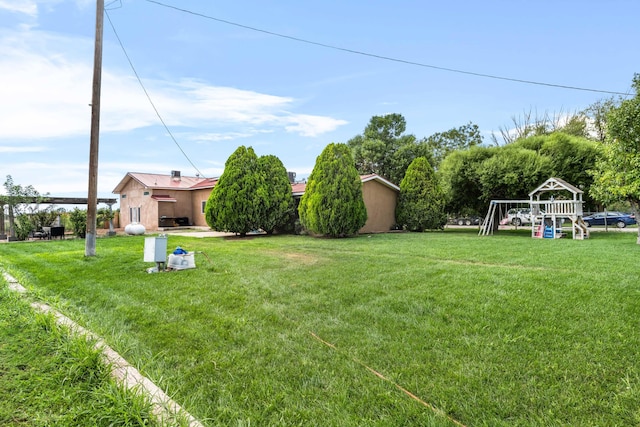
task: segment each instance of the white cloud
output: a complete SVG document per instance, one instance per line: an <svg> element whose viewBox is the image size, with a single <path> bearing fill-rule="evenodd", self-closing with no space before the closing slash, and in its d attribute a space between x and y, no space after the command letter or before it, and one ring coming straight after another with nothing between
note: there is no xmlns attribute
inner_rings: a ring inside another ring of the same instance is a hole
<svg viewBox="0 0 640 427"><path fill-rule="evenodd" d="M46 10L51 10L56 5L65 1L66 0L0 0L0 9L14 13L22 14L29 18L37 18L42 7ZM80 10L92 3L92 0L75 0L76 5Z"/></svg>
<svg viewBox="0 0 640 427"><path fill-rule="evenodd" d="M228 141L251 137L256 135L259 132L229 132L225 133L214 133L188 134L183 134L183 138L190 140L195 141L199 143L207 142L211 142Z"/></svg>
<svg viewBox="0 0 640 427"><path fill-rule="evenodd" d="M66 0L0 0L0 10L4 9L13 12L25 14L33 17L37 16L40 7L44 7L46 9L50 9L56 5L64 2ZM90 4L95 4L95 1L91 0L75 0L76 6L80 9L87 7Z"/></svg>
<svg viewBox="0 0 640 427"><path fill-rule="evenodd" d="M88 186L88 167L86 162L82 163L64 162L32 162L28 161L19 163L13 165L12 178L16 184L33 186L39 193L44 194L48 193L54 195L70 193L87 192Z"/></svg>
<svg viewBox="0 0 640 427"><path fill-rule="evenodd" d="M289 132L299 133L304 136L314 137L324 133L332 131L339 127L348 123L343 120L334 119L330 117L315 116L298 114L288 117L289 124L284 127Z"/></svg>
<svg viewBox="0 0 640 427"><path fill-rule="evenodd" d="M91 7L95 8L96 2L92 0L76 0L75 2L78 9L84 9L91 6ZM106 6L104 7L108 7L108 3L104 5Z"/></svg>
<svg viewBox="0 0 640 427"><path fill-rule="evenodd" d="M0 153L29 153L46 151L49 150L45 147L39 146L4 146L0 145Z"/></svg>
<svg viewBox="0 0 640 427"><path fill-rule="evenodd" d="M0 0L0 10L6 10L11 12L20 13L33 17L37 16L38 11L37 2L30 0Z"/></svg>
<svg viewBox="0 0 640 427"><path fill-rule="evenodd" d="M0 139L29 139L88 135L91 115L90 109L93 68L93 39L69 38L41 31L21 31L10 33L0 32L0 73L3 77L3 83L0 87L0 98L13 101L0 104ZM143 82L154 104L169 127L182 126L196 128L203 133L220 133L217 129L222 126L225 133L234 132L245 135L247 126L258 132L281 129L304 136L315 136L334 130L347 122L329 117L293 113L289 111L294 102L293 98L265 94L229 87L216 87L200 81L185 79L172 82L142 78ZM101 132L126 131L160 125L160 121L137 81L128 70L118 71L107 65L102 70L101 120Z"/></svg>
<svg viewBox="0 0 640 427"><path fill-rule="evenodd" d="M67 55L61 54L60 50L71 49L72 44L71 40L36 31L5 34L0 38L0 73L3 77L3 84L0 88L0 98L11 101L0 104L0 138L9 138L14 139L54 137L78 134L88 129L87 122L90 115L90 110L87 105L90 100L90 80L85 76L90 71L90 67ZM76 40L76 51L86 49L88 43Z"/></svg>

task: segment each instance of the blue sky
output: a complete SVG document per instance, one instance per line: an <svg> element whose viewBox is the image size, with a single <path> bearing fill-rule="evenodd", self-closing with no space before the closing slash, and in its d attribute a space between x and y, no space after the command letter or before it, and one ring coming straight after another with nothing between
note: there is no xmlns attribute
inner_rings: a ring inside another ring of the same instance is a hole
<svg viewBox="0 0 640 427"><path fill-rule="evenodd" d="M302 178L310 173L321 150L330 142L345 142L362 131L372 116L398 112L407 119L407 132L420 138L471 122L478 124L488 144L492 132L510 125L512 117L531 111L539 115L576 111L611 95L473 76L361 55L292 40L245 28L250 27L341 48L433 66L539 82L626 93L630 91L633 74L639 72L640 4L637 0L473 1L354 0L349 2L328 0L230 1L161 0L185 12L145 0L106 1L108 15L153 103L180 147L169 136L141 88L109 22L105 17L98 191L100 197L114 197L112 190L127 172L168 173L179 169L185 175L220 176L228 156L240 145L252 146L258 155L274 154ZM11 174L15 182L55 196L87 197L95 7L94 0L0 0L0 179Z"/></svg>

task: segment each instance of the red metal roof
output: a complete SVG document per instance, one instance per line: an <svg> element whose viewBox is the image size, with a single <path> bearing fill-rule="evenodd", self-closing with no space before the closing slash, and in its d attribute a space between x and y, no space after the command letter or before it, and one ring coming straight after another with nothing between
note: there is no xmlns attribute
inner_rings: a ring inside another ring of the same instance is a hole
<svg viewBox="0 0 640 427"><path fill-rule="evenodd" d="M219 178L207 178L193 185L193 186L189 188L192 189L213 188L216 184L217 186L218 179Z"/></svg>
<svg viewBox="0 0 640 427"><path fill-rule="evenodd" d="M154 174L146 173L128 172L112 192L119 195L129 181L133 179L146 188L155 189L180 190L190 190L194 187L199 188L207 188L207 186L213 187L217 180L199 177L183 176L176 178L166 174Z"/></svg>
<svg viewBox="0 0 640 427"><path fill-rule="evenodd" d="M292 193L295 197L296 196L304 194L306 187L306 183L294 183L290 186L292 186Z"/></svg>
<svg viewBox="0 0 640 427"><path fill-rule="evenodd" d="M119 194L131 178L137 181L146 188L165 190L192 190L212 188L217 184L219 178L207 178L183 176L179 178L174 178L170 175L142 173L129 172L112 192L116 194ZM363 183L371 180L375 180L396 191L400 190L398 186L383 178L376 174L360 175L360 177ZM305 193L306 183L292 183L292 194L295 196L300 196ZM153 198L159 201L176 201L162 198L170 196L153 195Z"/></svg>
<svg viewBox="0 0 640 427"><path fill-rule="evenodd" d="M175 198L168 195L152 195L151 198L156 200L160 202L177 202L177 200Z"/></svg>

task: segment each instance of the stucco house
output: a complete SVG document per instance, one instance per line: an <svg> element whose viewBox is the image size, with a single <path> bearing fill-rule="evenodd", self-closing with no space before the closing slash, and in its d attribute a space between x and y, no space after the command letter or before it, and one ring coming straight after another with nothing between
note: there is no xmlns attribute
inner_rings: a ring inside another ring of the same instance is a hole
<svg viewBox="0 0 640 427"><path fill-rule="evenodd" d="M160 230L166 227L185 226L207 226L204 213L204 208L212 189L217 184L217 179L181 176L180 171L172 171L170 175L140 173L128 172L112 192L120 195L120 223L122 227L135 221L143 224L147 230ZM400 190L398 186L375 174L361 175L363 198L367 210L368 218L360 233L368 233L385 232L391 230L395 224L395 211L398 195ZM304 193L306 183L292 183L292 194L297 204Z"/></svg>
<svg viewBox="0 0 640 427"><path fill-rule="evenodd" d="M171 171L171 175L128 172L112 192L120 195L120 223L123 227L131 223L137 222L143 224L147 230L157 230L165 227L184 226L207 226L204 214L204 207L212 189L217 184L217 179L184 176L178 171Z"/></svg>

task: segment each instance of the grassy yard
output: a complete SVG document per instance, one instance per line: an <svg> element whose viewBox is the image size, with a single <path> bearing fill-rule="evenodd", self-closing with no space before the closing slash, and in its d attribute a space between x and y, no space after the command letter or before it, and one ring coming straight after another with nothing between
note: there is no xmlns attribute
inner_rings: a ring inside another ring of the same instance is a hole
<svg viewBox="0 0 640 427"><path fill-rule="evenodd" d="M151 407L147 399L137 396L117 385L110 379L108 367L104 364L99 354L87 340L73 337L56 325L52 316L35 313L26 302L2 286L0 290L0 425L5 426L133 426L150 426L159 425L151 414Z"/></svg>
<svg viewBox="0 0 640 427"><path fill-rule="evenodd" d="M121 354L160 385L198 419L209 425L429 426L640 425L640 248L633 233L594 233L587 241L530 239L528 230L501 232L493 237L478 237L475 230L450 230L438 233L377 235L338 240L291 236L232 239L169 236L169 246L207 253L196 255L197 269L148 275L143 258L144 238L130 236L97 240L98 257L84 258L84 240L5 244L0 247L0 264L35 294L105 338Z"/></svg>

